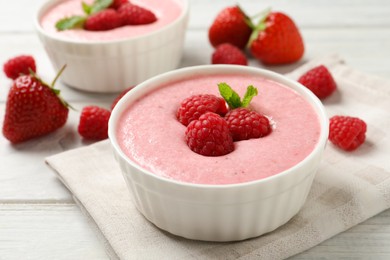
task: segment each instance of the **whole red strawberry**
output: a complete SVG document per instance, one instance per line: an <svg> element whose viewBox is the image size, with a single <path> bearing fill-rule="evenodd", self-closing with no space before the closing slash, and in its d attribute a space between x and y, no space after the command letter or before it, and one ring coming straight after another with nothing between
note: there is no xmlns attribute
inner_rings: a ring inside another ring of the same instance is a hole
<svg viewBox="0 0 390 260"><path fill-rule="evenodd" d="M108 138L108 123L111 113L111 112L106 109L96 106L86 106L82 110L78 127L78 131L81 136L86 139L95 140L102 140Z"/></svg>
<svg viewBox="0 0 390 260"><path fill-rule="evenodd" d="M212 64L230 64L243 65L247 65L247 59L244 53L239 49L233 45L228 43L224 43L224 44L219 45L213 53L212 56Z"/></svg>
<svg viewBox="0 0 390 260"><path fill-rule="evenodd" d="M88 17L84 24L84 29L91 31L103 31L110 30L116 28L117 28L123 25L123 22L121 17L117 11L113 9L105 9L89 16Z"/></svg>
<svg viewBox="0 0 390 260"><path fill-rule="evenodd" d="M325 66L322 65L315 67L308 71L297 80L303 85L312 91L318 98L322 99L327 97L331 95L336 89L336 84L331 74Z"/></svg>
<svg viewBox="0 0 390 260"><path fill-rule="evenodd" d="M199 117L199 119L192 121L187 127L185 134L185 139L187 144L191 150L199 154L206 156L219 156L227 154L234 150L234 145L233 140L229 131L228 126L225 120L217 114L211 112L207 112Z"/></svg>
<svg viewBox="0 0 390 260"><path fill-rule="evenodd" d="M291 63L299 60L303 56L304 50L304 45L303 40L299 31L292 19L288 16L280 12L272 12L267 15L265 20L260 23L255 30L250 43L250 50L254 57L265 64L273 65Z"/></svg>
<svg viewBox="0 0 390 260"><path fill-rule="evenodd" d="M52 132L61 127L66 123L68 115L68 104L59 97L59 90L53 88L54 82L50 87L35 76L31 75L25 75L17 78L9 91L6 107L3 129L3 134L11 143L19 143L37 137L45 135Z"/></svg>
<svg viewBox="0 0 390 260"><path fill-rule="evenodd" d="M10 59L4 64L3 69L3 70L7 77L14 80L22 74L27 75L30 73L30 69L34 72L36 72L36 66L34 58L30 55L21 55Z"/></svg>
<svg viewBox="0 0 390 260"><path fill-rule="evenodd" d="M268 118L262 115L255 111L252 111L246 108L237 108L230 111L226 114L225 119L228 125L234 141L237 141L263 137L267 135L271 132L271 127Z"/></svg>
<svg viewBox="0 0 390 260"><path fill-rule="evenodd" d="M223 43L229 43L241 49L245 48L248 42L250 36L252 32L250 20L238 6L231 6L233 7L228 7L222 10L217 16L210 27L208 33L209 41L214 48Z"/></svg>
<svg viewBox="0 0 390 260"><path fill-rule="evenodd" d="M128 3L129 4L125 4L121 5L118 11L125 26L126 25L138 25L149 24L154 22L158 19L157 18L153 12L147 9L140 6Z"/></svg>
<svg viewBox="0 0 390 260"><path fill-rule="evenodd" d="M362 120L356 117L342 116L337 116L330 117L329 139L332 143L344 150L349 151L355 150L357 148L364 142L366 137L365 135L367 128L366 123Z"/></svg>
<svg viewBox="0 0 390 260"><path fill-rule="evenodd" d="M198 95L194 95L189 97L182 101L176 115L178 119L183 125L187 126L190 122L199 118L203 114L207 112L212 112L216 113L220 115L225 115L228 110L224 99L210 94L200 94Z"/></svg>

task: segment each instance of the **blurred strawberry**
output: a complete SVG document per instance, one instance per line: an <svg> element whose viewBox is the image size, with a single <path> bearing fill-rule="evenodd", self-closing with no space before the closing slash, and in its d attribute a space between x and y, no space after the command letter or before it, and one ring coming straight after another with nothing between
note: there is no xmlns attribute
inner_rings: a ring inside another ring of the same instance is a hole
<svg viewBox="0 0 390 260"><path fill-rule="evenodd" d="M231 6L233 7L228 7L222 10L217 16L209 29L208 34L209 40L213 47L217 47L219 45L223 43L229 43L243 50L247 44L252 31L250 19L246 15L238 6Z"/></svg>
<svg viewBox="0 0 390 260"><path fill-rule="evenodd" d="M299 31L292 19L288 16L280 12L271 12L263 17L252 34L249 45L250 50L254 57L265 64L273 65L291 63L299 60L303 56L304 50L304 45L303 40Z"/></svg>
<svg viewBox="0 0 390 260"><path fill-rule="evenodd" d="M54 88L55 80L50 86L45 83L34 74L30 75L24 75L17 78L9 91L6 106L3 128L3 135L12 143L18 143L51 133L65 124L68 116L69 106L60 96L60 91ZM57 79L62 70L61 70L55 79Z"/></svg>

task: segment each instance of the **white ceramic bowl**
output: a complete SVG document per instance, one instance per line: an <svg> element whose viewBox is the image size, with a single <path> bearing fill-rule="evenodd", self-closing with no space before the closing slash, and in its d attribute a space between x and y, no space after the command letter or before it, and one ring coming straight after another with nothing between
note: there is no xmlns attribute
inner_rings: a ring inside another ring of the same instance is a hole
<svg viewBox="0 0 390 260"><path fill-rule="evenodd" d="M209 65L181 69L163 74L143 82L121 99L113 111L109 123L109 137L114 149L114 153L126 180L136 206L145 217L160 228L173 234L192 239L212 241L228 241L241 240L261 235L277 228L292 218L301 208L305 201L321 159L328 135L328 120L321 102L313 94L300 84L279 74L264 70L242 66L216 65ZM199 74L203 75L222 74L239 74L260 76L278 82L295 90L299 93L312 105L320 120L321 130L319 141L312 152L302 161L290 169L273 176L255 181L237 184L221 185L208 185L185 183L157 176L139 166L125 155L118 143L116 136L118 121L121 114L139 98L165 83Z"/></svg>
<svg viewBox="0 0 390 260"><path fill-rule="evenodd" d="M118 92L123 90L130 86L135 85L151 77L170 70L177 68L181 58L189 12L188 0L178 0L182 7L182 13L175 21L164 27L151 33L137 37L128 39L97 42L89 42L70 39L64 39L46 32L40 24L40 20L45 11L57 3L65 0L52 0L45 3L39 10L35 18L35 26L40 39L55 69L58 70L66 63L67 67L60 79L68 85L75 88L86 91L107 93L112 92Z"/></svg>

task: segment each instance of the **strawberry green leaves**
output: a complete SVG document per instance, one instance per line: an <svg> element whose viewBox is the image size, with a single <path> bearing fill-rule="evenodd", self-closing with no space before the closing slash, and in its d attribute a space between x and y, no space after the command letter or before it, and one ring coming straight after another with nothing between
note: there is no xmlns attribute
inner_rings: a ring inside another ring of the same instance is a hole
<svg viewBox="0 0 390 260"><path fill-rule="evenodd" d="M219 91L221 95L225 100L230 108L232 109L242 107L248 107L253 97L254 97L258 94L258 90L252 85L248 86L245 94L242 101L240 97L228 84L224 83L219 83L218 85Z"/></svg>
<svg viewBox="0 0 390 260"><path fill-rule="evenodd" d="M77 15L63 18L58 21L55 25L56 29L60 31L78 28L82 28L88 16L108 8L113 2L113 0L96 0L90 5L86 4L88 3L82 2L82 8L85 14L86 15Z"/></svg>

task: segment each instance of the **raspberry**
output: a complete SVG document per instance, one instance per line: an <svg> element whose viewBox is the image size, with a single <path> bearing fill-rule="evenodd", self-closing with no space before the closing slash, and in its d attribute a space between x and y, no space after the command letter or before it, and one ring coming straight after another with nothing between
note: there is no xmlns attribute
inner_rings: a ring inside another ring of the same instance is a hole
<svg viewBox="0 0 390 260"><path fill-rule="evenodd" d="M123 24L121 17L117 11L112 9L105 9L101 11L96 13L89 16L85 22L84 27L86 30L93 31L104 31L113 29L122 26Z"/></svg>
<svg viewBox="0 0 390 260"><path fill-rule="evenodd" d="M110 8L117 9L121 6L130 2L127 0L113 0L112 5L111 3Z"/></svg>
<svg viewBox="0 0 390 260"><path fill-rule="evenodd" d="M190 122L199 118L203 114L207 112L212 112L216 113L220 115L224 115L228 112L224 99L210 94L202 94L198 95L194 95L187 98L183 100L178 110L176 115L178 119L183 125L187 126Z"/></svg>
<svg viewBox="0 0 390 260"><path fill-rule="evenodd" d="M367 126L365 122L359 118L346 116L333 116L330 120L329 139L332 143L344 150L349 151L355 150L358 147L365 141L365 135L367 128Z"/></svg>
<svg viewBox="0 0 390 260"><path fill-rule="evenodd" d="M121 17L121 18L125 25L136 25L149 24L155 22L157 19L154 13L147 9L133 4L127 3L129 4L125 4L121 5L118 11Z"/></svg>
<svg viewBox="0 0 390 260"><path fill-rule="evenodd" d="M97 140L102 140L108 138L108 123L110 116L111 112L103 108L96 106L86 106L82 110L78 127L78 131L81 136L86 139Z"/></svg>
<svg viewBox="0 0 390 260"><path fill-rule="evenodd" d="M199 119L191 122L187 127L185 134L185 139L187 144L191 150L199 154L207 156L219 156L227 154L234 150L234 144L226 122L224 119L217 114L211 112L207 112L199 117Z"/></svg>
<svg viewBox="0 0 390 260"><path fill-rule="evenodd" d="M268 135L271 131L271 127L268 118L254 111L249 110L245 108L238 108L228 112L225 117L234 141L246 140L253 138L259 138Z"/></svg>
<svg viewBox="0 0 390 260"><path fill-rule="evenodd" d="M8 78L13 79L13 80L17 78L22 74L28 75L29 74L30 74L29 68L30 69L35 72L36 72L36 66L35 61L33 57L29 55L22 55L12 58L5 63L3 67L3 70Z"/></svg>
<svg viewBox="0 0 390 260"><path fill-rule="evenodd" d="M243 52L239 49L233 45L228 43L226 43L218 46L212 55L212 64L230 64L243 65L247 65L247 59Z"/></svg>
<svg viewBox="0 0 390 260"><path fill-rule="evenodd" d="M122 91L114 100L111 105L111 110L113 110L116 105L121 98L128 92L135 87L133 86L130 87Z"/></svg>
<svg viewBox="0 0 390 260"><path fill-rule="evenodd" d="M336 89L336 84L331 74L325 66L321 65L308 71L298 79L300 83L312 91L318 98L322 99L327 97L333 93Z"/></svg>

